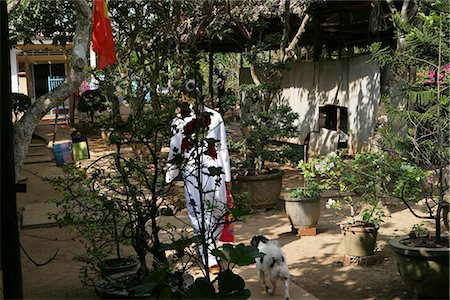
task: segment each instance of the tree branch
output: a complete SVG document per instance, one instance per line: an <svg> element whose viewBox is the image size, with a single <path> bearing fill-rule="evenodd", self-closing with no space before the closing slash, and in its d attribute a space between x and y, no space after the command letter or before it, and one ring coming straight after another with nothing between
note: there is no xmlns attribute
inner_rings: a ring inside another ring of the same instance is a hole
<svg viewBox="0 0 450 300"><path fill-rule="evenodd" d="M40 121L52 108L57 106L74 93L79 87L82 81L85 79L87 67L89 65L87 55L90 43L90 30L92 17L91 10L85 0L74 0L77 19L75 32L72 43L72 50L71 69L68 74L63 83L54 90L38 98L29 108L19 122L16 123L14 129L14 153L16 178L18 177L21 167L26 156L33 132Z"/></svg>
<svg viewBox="0 0 450 300"><path fill-rule="evenodd" d="M392 14L396 14L398 11L393 2L393 0L386 0L387 3L390 10Z"/></svg>
<svg viewBox="0 0 450 300"><path fill-rule="evenodd" d="M7 11L8 15L17 7L20 2L20 0L11 0L7 6Z"/></svg>
<svg viewBox="0 0 450 300"><path fill-rule="evenodd" d="M401 16L402 20L407 21L407 11L409 6L410 0L404 0L401 11Z"/></svg>
<svg viewBox="0 0 450 300"><path fill-rule="evenodd" d="M292 58L292 54L291 54L298 43L302 34L305 32L305 28L310 16L309 14L306 14L303 19L301 24L295 36L294 37L286 50L286 54L287 53L289 57L290 55Z"/></svg>

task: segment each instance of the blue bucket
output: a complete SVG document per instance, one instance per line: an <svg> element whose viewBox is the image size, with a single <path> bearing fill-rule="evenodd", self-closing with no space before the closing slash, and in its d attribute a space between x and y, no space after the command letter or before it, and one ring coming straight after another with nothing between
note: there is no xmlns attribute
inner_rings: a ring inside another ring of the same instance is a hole
<svg viewBox="0 0 450 300"><path fill-rule="evenodd" d="M63 166L65 162L72 161L73 161L72 144L71 142L60 142L53 145L53 150L57 166Z"/></svg>

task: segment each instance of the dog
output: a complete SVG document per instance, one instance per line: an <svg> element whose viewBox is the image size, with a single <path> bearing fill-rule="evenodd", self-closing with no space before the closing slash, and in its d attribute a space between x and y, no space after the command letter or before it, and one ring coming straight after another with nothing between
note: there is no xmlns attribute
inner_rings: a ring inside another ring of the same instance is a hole
<svg viewBox="0 0 450 300"><path fill-rule="evenodd" d="M264 253L264 256L256 258L256 266L260 282L267 294L273 295L276 289L277 280L279 279L284 282L284 299L290 299L289 292L289 282L290 276L288 267L286 261L277 241L269 240L263 236L259 235L253 237L251 241L251 245L259 250L259 252Z"/></svg>

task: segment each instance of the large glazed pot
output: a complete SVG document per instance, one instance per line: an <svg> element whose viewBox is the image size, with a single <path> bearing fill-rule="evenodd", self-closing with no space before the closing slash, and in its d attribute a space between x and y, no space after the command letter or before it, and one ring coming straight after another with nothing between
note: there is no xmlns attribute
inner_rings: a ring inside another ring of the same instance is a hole
<svg viewBox="0 0 450 300"><path fill-rule="evenodd" d="M279 201L282 184L282 178L283 172L280 170L274 170L274 173L268 174L262 174L255 176L238 176L236 180L233 184L233 193L239 194L244 192L248 192L250 196L250 204L251 208L259 209L262 208L274 208Z"/></svg>
<svg viewBox="0 0 450 300"><path fill-rule="evenodd" d="M404 242L408 240L409 236L401 236L390 241L391 248L394 252L396 258L398 270L402 278L415 296L438 299L449 299L449 262L450 248L437 248L417 247L407 246Z"/></svg>
<svg viewBox="0 0 450 300"><path fill-rule="evenodd" d="M379 227L373 224L369 224L361 222L357 222L354 224L347 224L340 226L343 234L344 240L345 253L350 256L360 257L373 255L376 244L377 234Z"/></svg>
<svg viewBox="0 0 450 300"><path fill-rule="evenodd" d="M304 198L292 198L288 196L284 198L285 202L285 207L286 213L288 217L293 228L297 229L316 228L320 215L320 197Z"/></svg>

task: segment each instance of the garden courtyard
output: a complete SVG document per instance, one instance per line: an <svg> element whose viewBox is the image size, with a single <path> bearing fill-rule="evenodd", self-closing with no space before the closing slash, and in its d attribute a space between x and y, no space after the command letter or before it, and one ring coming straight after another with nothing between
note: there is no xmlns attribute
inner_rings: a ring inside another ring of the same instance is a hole
<svg viewBox="0 0 450 300"><path fill-rule="evenodd" d="M345 221L344 217L325 207L326 201L333 192L329 191L322 194L321 205L321 214L317 227L318 234L314 236L304 236L300 238L293 234L281 200L275 209L254 211L245 221L235 224L236 244L241 243L249 245L252 237L261 234L278 241L286 256L291 275L291 299L408 299L412 297L398 273L394 255L388 244L393 237L408 234L413 225L421 221L415 218L402 206L388 205L385 221L380 227L375 254L376 259L368 266L344 263L344 247L339 224ZM74 240L74 233L69 233L52 224L47 224L46 211L54 211L51 205L45 203L50 199L59 197L40 176L50 177L62 174L62 169L56 166L51 149L47 149L47 141L52 139L52 120L42 120L35 133L43 139L34 139L21 175L26 176L27 192L17 194L18 207L24 209L21 214L21 222L23 227L20 231L20 238L23 249L27 253L22 252L22 264L24 295L25 299L98 299L93 288L83 286L79 277L79 270L82 263L75 258L83 252L81 244ZM255 264L244 267L235 267L236 273L241 275L252 292L251 299L280 299L282 295L281 282L275 295L270 297L263 293L258 283ZM299 170L284 164L283 193L290 188L298 186L300 181ZM100 136L88 136L92 160L109 150ZM67 126L58 126L58 139L68 139L70 132ZM42 266L36 267L27 256L31 257L36 263L42 263L55 256L53 260Z"/></svg>
<svg viewBox="0 0 450 300"><path fill-rule="evenodd" d="M313 1L307 0L251 1L127 1L86 0L62 1L10 1L1 1L2 39L2 115L2 244L2 296L6 299L94 299L101 298L215 299L449 299L450 120L450 8L448 0L394 1ZM290 298L280 284L274 296L267 277L261 288L256 268L262 265L289 281ZM215 242L226 233L229 222L234 226L234 243ZM270 244L267 239L277 241L284 254Z"/></svg>

